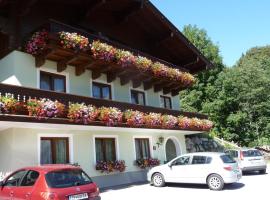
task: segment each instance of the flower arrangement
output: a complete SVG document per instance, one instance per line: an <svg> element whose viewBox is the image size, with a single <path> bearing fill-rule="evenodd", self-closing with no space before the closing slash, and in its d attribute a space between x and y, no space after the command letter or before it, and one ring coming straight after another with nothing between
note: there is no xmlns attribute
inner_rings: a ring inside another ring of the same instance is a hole
<svg viewBox="0 0 270 200"><path fill-rule="evenodd" d="M175 128L178 122L178 121L177 117L170 115L162 115L161 118L161 124L162 128L166 128L168 129Z"/></svg>
<svg viewBox="0 0 270 200"><path fill-rule="evenodd" d="M144 113L143 113L139 111L130 110L126 110L123 115L126 122L129 126L134 127L139 127L143 125L144 125Z"/></svg>
<svg viewBox="0 0 270 200"><path fill-rule="evenodd" d="M49 35L47 30L43 29L43 30L35 32L32 36L30 40L27 43L25 47L27 53L29 53L33 55L37 55L40 54L45 47L47 43L48 39L48 35Z"/></svg>
<svg viewBox="0 0 270 200"><path fill-rule="evenodd" d="M159 113L149 113L147 116L146 114L144 118L145 122L145 123L147 127L151 127L160 126L161 124L161 114Z"/></svg>
<svg viewBox="0 0 270 200"><path fill-rule="evenodd" d="M157 159L149 158L145 159L137 159L135 162L135 166L136 164L139 168L144 169L150 167L158 166L160 163L161 162Z"/></svg>
<svg viewBox="0 0 270 200"><path fill-rule="evenodd" d="M98 161L96 164L96 170L100 170L102 173L107 172L105 173L110 173L114 171L118 171L121 172L125 171L126 167L125 162L124 160L118 160L114 161Z"/></svg>
<svg viewBox="0 0 270 200"><path fill-rule="evenodd" d="M63 32L59 32L60 43L63 47L64 48L78 50L87 50L89 46L89 43L88 38L85 37L76 33L72 33L61 31Z"/></svg>
<svg viewBox="0 0 270 200"><path fill-rule="evenodd" d="M9 94L4 95L6 96L0 96L0 113L15 113L16 111L16 109L19 105L18 101L15 99L14 99L13 95Z"/></svg>
<svg viewBox="0 0 270 200"><path fill-rule="evenodd" d="M201 125L202 130L207 131L209 131L213 126L213 122L209 120L204 119L203 121L202 119L202 127Z"/></svg>
<svg viewBox="0 0 270 200"><path fill-rule="evenodd" d="M100 121L105 122L106 125L108 126L112 126L117 125L117 124L122 122L122 118L123 114L118 108L112 107L103 107L99 108L99 117L98 117Z"/></svg>
<svg viewBox="0 0 270 200"><path fill-rule="evenodd" d="M135 60L135 65L137 69L143 72L149 71L151 66L154 63L151 60L145 57L139 56L137 56Z"/></svg>
<svg viewBox="0 0 270 200"><path fill-rule="evenodd" d="M103 60L107 62L111 62L115 60L115 57L116 49L112 46L105 43L99 42L101 41L95 40L97 41L93 41L91 45L91 50L92 54L95 59L99 59Z"/></svg>
<svg viewBox="0 0 270 200"><path fill-rule="evenodd" d="M65 105L57 101L51 101L50 99L46 99L44 98L39 100L35 99L29 99L27 102L27 108L30 116L35 116L39 119L43 117L49 117L47 118L58 117L62 117L64 114L65 109Z"/></svg>
<svg viewBox="0 0 270 200"><path fill-rule="evenodd" d="M135 62L135 57L131 52L120 49L117 49L115 55L117 63L118 64L122 66L123 67L125 67L134 66Z"/></svg>
<svg viewBox="0 0 270 200"><path fill-rule="evenodd" d="M188 129L189 128L191 123L191 119L187 117L184 117L180 116L178 120L178 126L182 129Z"/></svg>
<svg viewBox="0 0 270 200"><path fill-rule="evenodd" d="M70 121L77 123L81 123L88 124L96 119L98 114L98 111L96 107L92 105L88 105L88 106L83 103L79 104L80 103L76 103L74 104L70 104L69 106L68 113L67 117L71 120Z"/></svg>
<svg viewBox="0 0 270 200"><path fill-rule="evenodd" d="M151 65L151 69L153 74L155 75L153 76L160 77L167 77L168 73L168 69L164 64L157 62L155 62L155 63Z"/></svg>

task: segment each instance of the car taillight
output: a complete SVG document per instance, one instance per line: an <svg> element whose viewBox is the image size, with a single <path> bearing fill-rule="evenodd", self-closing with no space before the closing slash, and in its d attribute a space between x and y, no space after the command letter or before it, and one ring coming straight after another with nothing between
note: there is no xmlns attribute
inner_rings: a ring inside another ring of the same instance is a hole
<svg viewBox="0 0 270 200"><path fill-rule="evenodd" d="M241 150L240 153L240 160L244 160L243 152Z"/></svg>
<svg viewBox="0 0 270 200"><path fill-rule="evenodd" d="M230 171L234 170L233 169L233 167L231 166L225 166L224 169Z"/></svg>
<svg viewBox="0 0 270 200"><path fill-rule="evenodd" d="M100 194L99 189L100 188L96 187L96 191L95 191L91 193L90 194L90 198L93 198L99 196L99 192Z"/></svg>
<svg viewBox="0 0 270 200"><path fill-rule="evenodd" d="M55 193L47 192L41 192L41 197L45 200L57 200L57 195Z"/></svg>

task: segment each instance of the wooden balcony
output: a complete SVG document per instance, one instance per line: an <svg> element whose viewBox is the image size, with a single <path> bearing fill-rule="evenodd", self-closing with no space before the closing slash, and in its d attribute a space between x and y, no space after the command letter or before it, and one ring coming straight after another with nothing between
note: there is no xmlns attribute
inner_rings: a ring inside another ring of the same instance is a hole
<svg viewBox="0 0 270 200"><path fill-rule="evenodd" d="M91 104L97 107L102 107L102 106L119 108L122 111L129 109L137 110L146 113L152 112L170 115L179 116L196 117L202 119L207 119L207 116L202 114L188 112L184 112L176 110L172 110L161 108L154 107L150 106L144 106L128 103L120 102L109 100L99 99L88 97L56 92L24 87L10 85L4 84L0 84L0 92L3 97L7 93L11 93L15 99L19 99L19 101L26 101L32 98L48 98L52 100L57 100L62 103L68 106L70 102L75 103L82 103ZM43 123L66 124L76 124L71 122L66 118L52 118L36 119L35 117L31 117L27 115L7 114L3 114L2 115L0 111L0 121L9 121L30 122ZM105 124L100 122L94 122L89 125L105 126ZM123 123L116 126L123 127L128 127Z"/></svg>
<svg viewBox="0 0 270 200"><path fill-rule="evenodd" d="M135 55L143 56L148 58L155 62L157 61L161 63L171 67L176 68L184 72L188 71L185 69L162 60L156 58L151 56L144 53L120 44L116 42L113 42L108 39L101 36L97 36L76 28L54 21L51 21L38 29L39 30L43 28L49 31L49 41L41 55L35 57L36 63L36 67L40 67L44 64L46 59L48 59L57 62L57 71L59 72L63 71L67 68L67 64L75 67L75 74L79 76L87 70L92 70L92 79L94 80L100 77L103 72L107 75L107 82L109 83L113 81L119 76L121 85L125 85L131 81L134 88L141 87L139 86L143 85L144 89L147 90L153 87L155 92L163 91L164 94L172 93L172 96L178 95L180 90L186 89L186 86L179 84L179 82L170 80L169 78L156 78L150 73L145 72L141 72L134 67L124 68L117 64L113 62L109 63L101 60L97 60L92 57L90 51L81 52L62 48L59 44L59 40L57 34L62 31L75 32L83 36L88 38L90 42L94 40L99 40L115 47L118 48L130 51Z"/></svg>

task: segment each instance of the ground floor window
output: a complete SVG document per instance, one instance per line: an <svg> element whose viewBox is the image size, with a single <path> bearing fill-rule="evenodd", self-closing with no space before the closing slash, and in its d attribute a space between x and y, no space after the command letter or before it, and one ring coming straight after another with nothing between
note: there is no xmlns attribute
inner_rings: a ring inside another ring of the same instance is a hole
<svg viewBox="0 0 270 200"><path fill-rule="evenodd" d="M40 163L43 164L64 164L69 163L69 140L68 138L52 137L54 138L46 137L42 137L41 140L41 150Z"/></svg>
<svg viewBox="0 0 270 200"><path fill-rule="evenodd" d="M115 142L115 138L95 138L95 145L96 157L96 161L115 161L116 159Z"/></svg>
<svg viewBox="0 0 270 200"><path fill-rule="evenodd" d="M136 159L144 159L149 158L151 157L150 153L150 149L149 140L148 138L135 138L135 143L136 155Z"/></svg>

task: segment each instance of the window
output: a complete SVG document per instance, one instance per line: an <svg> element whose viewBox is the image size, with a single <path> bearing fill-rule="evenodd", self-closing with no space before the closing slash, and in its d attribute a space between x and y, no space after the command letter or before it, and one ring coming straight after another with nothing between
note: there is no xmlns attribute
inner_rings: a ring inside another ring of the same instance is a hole
<svg viewBox="0 0 270 200"><path fill-rule="evenodd" d="M95 138L95 142L96 156L96 161L114 161L116 160L115 143L115 138Z"/></svg>
<svg viewBox="0 0 270 200"><path fill-rule="evenodd" d="M131 102L134 104L145 105L145 93L143 92L138 91L134 90L131 90Z"/></svg>
<svg viewBox="0 0 270 200"><path fill-rule="evenodd" d="M22 181L20 186L34 186L35 183L39 176L39 173L35 171L30 170L30 172L29 170L26 176L25 175Z"/></svg>
<svg viewBox="0 0 270 200"><path fill-rule="evenodd" d="M20 184L21 179L24 177L27 172L26 170L23 170L19 171L12 175L8 178L5 184L5 186L9 186L14 187L21 185Z"/></svg>
<svg viewBox="0 0 270 200"><path fill-rule="evenodd" d="M245 151L242 151L244 157L260 157L263 155L259 152L261 151L255 150L249 150Z"/></svg>
<svg viewBox="0 0 270 200"><path fill-rule="evenodd" d="M150 153L150 149L149 140L148 138L136 138L135 141L136 157L136 159L146 159L151 157Z"/></svg>
<svg viewBox="0 0 270 200"><path fill-rule="evenodd" d="M219 157L222 159L223 163L235 163L236 161L229 155L223 155Z"/></svg>
<svg viewBox="0 0 270 200"><path fill-rule="evenodd" d="M178 160L173 161L173 165L188 165L189 163L190 157L188 156L184 156L177 159Z"/></svg>
<svg viewBox="0 0 270 200"><path fill-rule="evenodd" d="M96 98L105 99L112 99L111 91L111 87L110 85L94 82L93 81L92 88L92 96Z"/></svg>
<svg viewBox="0 0 270 200"><path fill-rule="evenodd" d="M201 156L193 156L192 163L193 164L207 164L211 163L212 159L211 157Z"/></svg>
<svg viewBox="0 0 270 200"><path fill-rule="evenodd" d="M171 102L171 98L170 97L162 96L161 94L160 99L161 103L161 107L164 108L171 109L172 107Z"/></svg>
<svg viewBox="0 0 270 200"><path fill-rule="evenodd" d="M76 186L89 184L93 182L92 181L88 175L81 170L73 169L75 170L67 170L53 171L46 174L45 177L47 183L50 188L61 188L72 187Z"/></svg>
<svg viewBox="0 0 270 200"><path fill-rule="evenodd" d="M53 138L41 138L41 158L40 160L41 164L64 164L69 163L69 142L68 138L60 138L57 137Z"/></svg>
<svg viewBox="0 0 270 200"><path fill-rule="evenodd" d="M227 154L233 157L234 158L238 158L238 151L233 150L229 150L225 152Z"/></svg>
<svg viewBox="0 0 270 200"><path fill-rule="evenodd" d="M57 92L66 92L66 78L65 76L51 73L42 71L40 71L40 89L56 91Z"/></svg>

